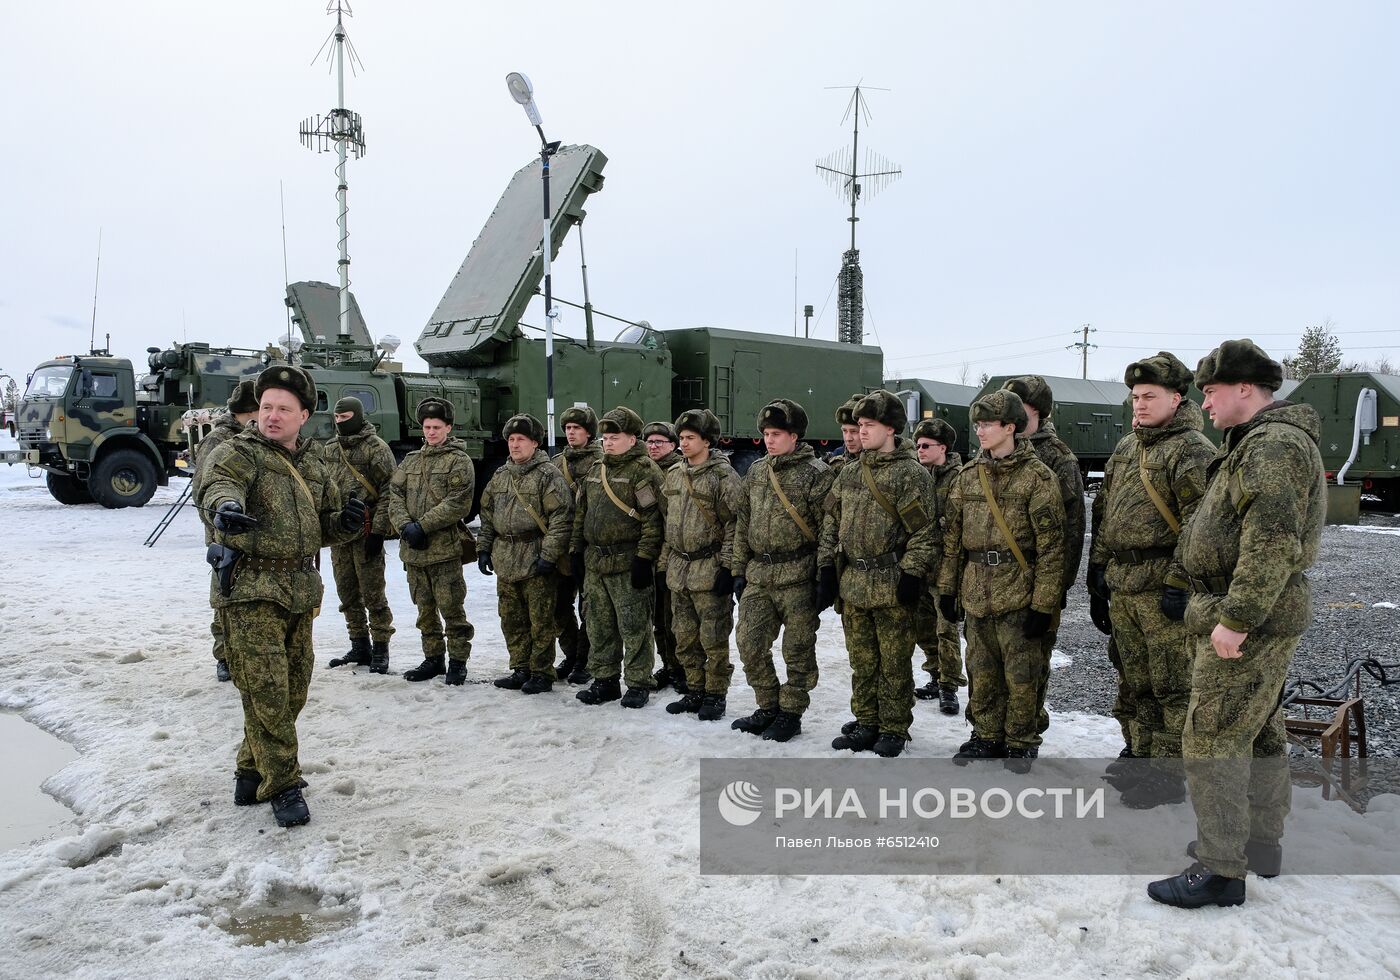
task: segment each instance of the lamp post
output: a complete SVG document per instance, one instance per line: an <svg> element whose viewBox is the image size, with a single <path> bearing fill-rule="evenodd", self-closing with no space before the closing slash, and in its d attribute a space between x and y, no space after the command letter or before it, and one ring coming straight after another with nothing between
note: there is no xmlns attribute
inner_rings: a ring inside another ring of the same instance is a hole
<svg viewBox="0 0 1400 980"><path fill-rule="evenodd" d="M559 148L560 141L547 141L542 128L542 118L534 100L532 84L525 74L513 71L505 79L513 100L523 106L530 123L534 126L541 140L540 156L542 165L543 221L541 252L543 261L544 295L546 311L545 348L546 356L546 427L548 448L552 450L555 445L555 411L553 365L555 326L559 312L552 300L551 254L550 159Z"/></svg>

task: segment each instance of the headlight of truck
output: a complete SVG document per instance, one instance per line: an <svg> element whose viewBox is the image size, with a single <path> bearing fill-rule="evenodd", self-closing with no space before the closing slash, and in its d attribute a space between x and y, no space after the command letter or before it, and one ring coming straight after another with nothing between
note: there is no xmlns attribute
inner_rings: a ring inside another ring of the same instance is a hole
<svg viewBox="0 0 1400 980"><path fill-rule="evenodd" d="M51 431L47 426L43 432L43 442L52 442Z"/></svg>

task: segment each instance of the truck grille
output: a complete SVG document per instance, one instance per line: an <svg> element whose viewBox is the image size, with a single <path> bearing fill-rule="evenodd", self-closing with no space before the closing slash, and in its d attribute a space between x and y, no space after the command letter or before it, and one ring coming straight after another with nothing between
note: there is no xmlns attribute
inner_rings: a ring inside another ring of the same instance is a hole
<svg viewBox="0 0 1400 980"><path fill-rule="evenodd" d="M29 424L18 424L16 434L17 440L21 445L32 448L38 445L43 439L44 430L46 426L42 423L31 423Z"/></svg>

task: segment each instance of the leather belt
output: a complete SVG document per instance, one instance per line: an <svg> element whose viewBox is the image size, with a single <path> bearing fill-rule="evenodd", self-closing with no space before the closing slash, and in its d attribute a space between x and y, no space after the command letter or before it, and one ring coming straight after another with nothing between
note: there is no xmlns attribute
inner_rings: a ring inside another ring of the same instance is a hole
<svg viewBox="0 0 1400 980"><path fill-rule="evenodd" d="M1227 594L1232 580L1232 576L1218 576L1196 577L1187 575L1187 578L1193 592L1200 594L1206 594L1222 596ZM1288 578L1285 586L1297 586L1307 582L1303 573L1293 573Z"/></svg>
<svg viewBox="0 0 1400 980"><path fill-rule="evenodd" d="M994 567L1004 564L1016 564L1015 554L1009 550L999 550L977 551L967 550L965 554L969 560L979 564ZM1036 558L1036 552L1032 550L1023 550L1022 553L1028 564Z"/></svg>
<svg viewBox="0 0 1400 980"><path fill-rule="evenodd" d="M273 571L278 572L315 571L315 555L306 556L299 558L275 558L249 555L245 555L240 570L245 571Z"/></svg>
<svg viewBox="0 0 1400 980"><path fill-rule="evenodd" d="M750 556L751 560L762 561L770 565L779 564L799 559L815 553L816 549L815 545L807 545L796 549L778 552L757 553Z"/></svg>
<svg viewBox="0 0 1400 980"><path fill-rule="evenodd" d="M860 570L874 570L894 567L898 565L901 555L897 552L892 551L869 558L855 558L846 556L844 560L848 567Z"/></svg>
<svg viewBox="0 0 1400 980"><path fill-rule="evenodd" d="M610 557L634 553L638 545L636 541L613 545L603 545L589 544L587 547L600 557Z"/></svg>
<svg viewBox="0 0 1400 980"><path fill-rule="evenodd" d="M720 551L720 545L712 544L696 551L686 552L676 549L672 549L671 554L685 561L695 561L712 557Z"/></svg>
<svg viewBox="0 0 1400 980"><path fill-rule="evenodd" d="M1122 564L1139 564L1158 559L1172 557L1176 548L1163 546L1139 549L1127 549L1109 552L1110 560Z"/></svg>

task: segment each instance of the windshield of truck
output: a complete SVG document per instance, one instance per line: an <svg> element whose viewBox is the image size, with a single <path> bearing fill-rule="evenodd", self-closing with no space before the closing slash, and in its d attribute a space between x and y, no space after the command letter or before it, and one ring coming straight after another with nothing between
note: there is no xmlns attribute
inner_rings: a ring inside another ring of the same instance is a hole
<svg viewBox="0 0 1400 980"><path fill-rule="evenodd" d="M73 371L72 365L54 365L39 368L32 376L25 394L25 398L60 398L65 394Z"/></svg>

